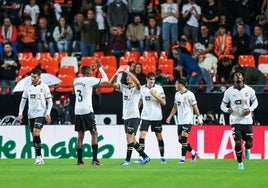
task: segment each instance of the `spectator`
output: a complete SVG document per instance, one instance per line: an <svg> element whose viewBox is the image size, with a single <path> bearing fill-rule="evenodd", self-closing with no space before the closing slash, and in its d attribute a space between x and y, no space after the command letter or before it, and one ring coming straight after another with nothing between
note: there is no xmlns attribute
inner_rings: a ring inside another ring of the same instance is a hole
<svg viewBox="0 0 268 188"><path fill-rule="evenodd" d="M203 121L204 125L219 125L219 123L215 115L215 112L211 110L209 110L206 115Z"/></svg>
<svg viewBox="0 0 268 188"><path fill-rule="evenodd" d="M138 0L140 1L134 0L128 0L128 6L130 19L133 19L134 16L138 14L138 16L139 14L144 21L145 18L147 9L146 2L148 0Z"/></svg>
<svg viewBox="0 0 268 188"><path fill-rule="evenodd" d="M83 12L84 15L87 15L88 10L93 9L93 4L92 0L82 0L82 3L80 11Z"/></svg>
<svg viewBox="0 0 268 188"><path fill-rule="evenodd" d="M39 7L36 3L36 0L29 0L29 3L25 5L24 10L24 16L30 16L32 19L31 24L34 26L38 25L37 24L40 12L40 8Z"/></svg>
<svg viewBox="0 0 268 188"><path fill-rule="evenodd" d="M256 93L264 93L264 88L266 84L267 79L266 78L266 77L259 69L255 67L245 66L241 67L240 65L234 65L232 69L232 73L238 70L243 72L244 74L244 80L245 84L249 85L250 86L254 89Z"/></svg>
<svg viewBox="0 0 268 188"><path fill-rule="evenodd" d="M108 5L107 14L107 20L109 28L109 30L112 34L113 28L119 26L123 26L124 30L126 27L128 22L128 18L129 14L127 5L123 2L120 0L114 0L113 2Z"/></svg>
<svg viewBox="0 0 268 188"><path fill-rule="evenodd" d="M202 79L202 73L201 69L198 65L197 61L192 57L189 51L187 51L185 47L181 45L179 48L174 48L172 51L172 53L176 62L175 65L176 69L180 74L180 78L181 78L185 77L183 73L184 71L187 75L188 79L188 89L194 93L198 92L197 91L197 88L199 84L199 83ZM180 44L181 44L185 41L181 41Z"/></svg>
<svg viewBox="0 0 268 188"><path fill-rule="evenodd" d="M51 5L48 0L48 2L45 3L40 6L40 13L39 17L41 18L42 17L47 19L48 26L53 27L55 27L57 23L57 19L55 14L55 10L54 9L53 4Z"/></svg>
<svg viewBox="0 0 268 188"><path fill-rule="evenodd" d="M94 10L88 10L87 15L87 17L82 21L84 22L80 25L81 37L80 44L80 48L82 55L82 57L87 56L93 56L95 51L95 50L99 48L99 36L98 25L95 19L95 14Z"/></svg>
<svg viewBox="0 0 268 188"><path fill-rule="evenodd" d="M53 37L56 43L58 51L61 52L66 52L70 53L71 47L71 41L73 36L73 32L71 26L66 23L66 19L64 17L60 17L58 24L54 29L53 33Z"/></svg>
<svg viewBox="0 0 268 188"><path fill-rule="evenodd" d="M73 33L72 48L72 52L80 52L80 46L81 32L79 26L80 28L79 24L80 25L83 23L84 17L82 12L78 12L75 17L74 23L73 26Z"/></svg>
<svg viewBox="0 0 268 188"><path fill-rule="evenodd" d="M189 18L184 27L183 28L183 32L192 43L196 43L197 42L197 38L199 25L199 21L201 17L201 7L195 3L195 0L188 0L188 4L183 5L182 10L183 18L185 18L189 16Z"/></svg>
<svg viewBox="0 0 268 188"><path fill-rule="evenodd" d="M54 14L55 12L55 16L57 21L60 19L62 12L62 8L60 4L56 2L54 1L56 0L50 0L48 1L50 4L51 9L52 7Z"/></svg>
<svg viewBox="0 0 268 188"><path fill-rule="evenodd" d="M162 27L162 37L163 47L162 49L167 52L169 52L170 41L171 41L171 45L173 45L177 44L178 40L178 22L179 14L178 5L172 0L166 0L166 3L161 4L161 9Z"/></svg>
<svg viewBox="0 0 268 188"><path fill-rule="evenodd" d="M265 16L261 15L258 15L256 18L257 24L259 24L263 29L263 33L266 37L268 34L268 20Z"/></svg>
<svg viewBox="0 0 268 188"><path fill-rule="evenodd" d="M258 61L259 55L263 54L267 54L268 52L268 38L263 33L263 29L260 25L256 25L254 28L254 33L250 38L250 50L251 52L254 56L255 63L255 67L258 67Z"/></svg>
<svg viewBox="0 0 268 188"><path fill-rule="evenodd" d="M119 27L114 27L114 29L112 35L113 35L111 43L111 51L115 56L118 62L120 61L120 57L123 56L126 50L126 40L127 42L126 36L126 32L125 34L123 26L117 26Z"/></svg>
<svg viewBox="0 0 268 188"><path fill-rule="evenodd" d="M135 46L137 46L139 51L140 55L142 55L144 50L144 41L145 37L144 32L144 25L141 21L141 17L139 15L135 15L133 19L133 23L130 23L127 27L126 33L127 41L126 40L127 49L128 51L132 51Z"/></svg>
<svg viewBox="0 0 268 188"><path fill-rule="evenodd" d="M13 90L15 86L16 82L17 72L20 68L20 64L17 56L13 51L12 53L12 48L11 43L8 42L4 44L4 53L1 55L0 60L0 73L1 71L0 77L2 85L2 94L6 94L8 85L9 85L10 89L10 93L13 94Z"/></svg>
<svg viewBox="0 0 268 188"><path fill-rule="evenodd" d="M39 23L36 29L36 36L37 48L37 52L42 52L49 51L51 56L53 56L55 52L55 42L53 36L53 29L50 27L49 26L47 22L47 19L43 17L39 19Z"/></svg>
<svg viewBox="0 0 268 188"><path fill-rule="evenodd" d="M219 61L218 66L218 70L217 70L219 82L220 82L221 91L224 92L230 83L231 82L230 78L230 74L233 66L234 66L234 64L230 58L229 57L225 57Z"/></svg>
<svg viewBox="0 0 268 188"><path fill-rule="evenodd" d="M96 20L98 24L99 36L100 48L99 50L103 51L106 55L107 53L108 47L109 35L108 37L109 32L107 31L109 31L107 23L107 7L105 1L106 0L94 0L95 4L96 16Z"/></svg>
<svg viewBox="0 0 268 188"><path fill-rule="evenodd" d="M16 27L12 25L11 21L9 17L5 17L3 23L3 24L0 28L0 55L3 54L4 48L4 44L8 42L10 43L12 47L12 50L16 55L17 51L17 38L18 32Z"/></svg>
<svg viewBox="0 0 268 188"><path fill-rule="evenodd" d="M29 16L25 16L24 19L24 23L19 26L18 31L18 50L19 52L30 51L35 55L36 53L36 46L35 33L35 29L31 24L31 17Z"/></svg>
<svg viewBox="0 0 268 188"><path fill-rule="evenodd" d="M219 12L216 2L215 4L215 0L208 0L208 1L202 9L202 22L208 26L209 34L210 34L214 35L214 31L216 31L218 27L219 16Z"/></svg>
<svg viewBox="0 0 268 188"><path fill-rule="evenodd" d="M156 51L159 56L160 52L160 35L161 31L160 26L157 25L155 18L151 17L150 19L149 17L149 23L145 28L144 32L145 38L145 51L154 50Z"/></svg>
<svg viewBox="0 0 268 188"><path fill-rule="evenodd" d="M136 63L134 71L134 75L136 76L140 83L142 85L146 84L147 80L146 82L146 76L143 72L142 68L142 64L140 63Z"/></svg>
<svg viewBox="0 0 268 188"><path fill-rule="evenodd" d="M249 54L250 52L249 48L250 40L250 36L246 33L245 32L245 25L243 24L237 24L237 34L234 35L232 41L233 46L232 47L232 54L234 55L236 63L237 61L238 63L238 59L239 55L245 54Z"/></svg>
<svg viewBox="0 0 268 188"><path fill-rule="evenodd" d="M6 13L4 14L11 19L11 23L16 26L18 27L21 23L21 17L20 12L22 7L21 6L21 1L19 0L11 0L7 1L0 1L3 2L2 7L1 6L2 10Z"/></svg>
<svg viewBox="0 0 268 188"><path fill-rule="evenodd" d="M194 44L193 49L193 54L194 56L198 61L199 66L206 69L209 73L213 73L213 82L216 82L217 68L218 59L214 56L213 52L214 44L214 39L213 35L209 34L209 29L206 24L202 24L200 27L200 35L198 35L197 43Z"/></svg>
<svg viewBox="0 0 268 188"><path fill-rule="evenodd" d="M231 35L232 30L232 26L233 26L229 21L228 19L227 21L227 16L225 14L221 14L219 20L219 22L217 30L220 28L218 27L224 26L226 28L226 32Z"/></svg>
<svg viewBox="0 0 268 188"><path fill-rule="evenodd" d="M244 29L246 34L250 36L251 34L251 30L249 25L244 23L243 18L239 17L237 19L236 17L235 23L234 27L233 25L232 36L235 36L238 32L238 25L240 24L244 25Z"/></svg>
<svg viewBox="0 0 268 188"><path fill-rule="evenodd" d="M231 35L226 32L226 30L225 26L221 25L217 31L215 35L214 42L214 52L217 58L220 59L221 59L226 56L230 54L231 53L232 45L232 40Z"/></svg>
<svg viewBox="0 0 268 188"><path fill-rule="evenodd" d="M163 85L168 84L172 83L171 82L169 78L169 75L163 73L162 70L158 69L156 71L155 80L155 84Z"/></svg>

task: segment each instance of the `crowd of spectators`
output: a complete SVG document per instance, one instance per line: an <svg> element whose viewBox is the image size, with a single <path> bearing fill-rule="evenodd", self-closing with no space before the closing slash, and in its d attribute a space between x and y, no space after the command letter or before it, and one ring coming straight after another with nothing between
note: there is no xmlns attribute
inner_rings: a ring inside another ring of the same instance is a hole
<svg viewBox="0 0 268 188"><path fill-rule="evenodd" d="M0 20L0 61L4 63L4 44L8 42L11 46L13 53L22 52L30 52L34 53L48 51L52 57L55 52L68 52L71 56L72 52L81 52L81 56L92 56L96 50L115 55L118 59L127 51L137 50L142 55L144 51L155 50L159 55L162 50L171 55L171 47L185 40L190 47L190 55L198 64L202 71L211 74L212 82L225 85L230 82L229 74L233 65L238 64L238 57L242 54L253 54L255 58L255 65L257 69L259 54L268 54L268 6L267 0L258 1L254 0L72 0L2 0L0 3L1 7ZM211 88L206 91L211 93ZM1 70L5 69L2 65Z"/></svg>

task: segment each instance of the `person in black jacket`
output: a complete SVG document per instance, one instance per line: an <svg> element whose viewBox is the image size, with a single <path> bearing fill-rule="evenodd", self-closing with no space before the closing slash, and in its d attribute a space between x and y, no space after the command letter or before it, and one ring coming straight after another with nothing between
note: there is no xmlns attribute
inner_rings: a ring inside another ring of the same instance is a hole
<svg viewBox="0 0 268 188"><path fill-rule="evenodd" d="M12 52L12 48L11 43L8 42L4 44L4 53L1 55L0 60L0 75L2 91L2 94L7 94L7 88L8 84L10 88L10 93L13 94L13 90L16 84L17 70L21 69L20 68L20 64L18 58L16 54Z"/></svg>
<svg viewBox="0 0 268 188"><path fill-rule="evenodd" d="M47 23L47 19L43 17L39 19L38 27L36 29L36 36L37 48L37 52L42 52L49 51L51 56L53 56L55 52L55 42L53 36L53 28L50 28Z"/></svg>

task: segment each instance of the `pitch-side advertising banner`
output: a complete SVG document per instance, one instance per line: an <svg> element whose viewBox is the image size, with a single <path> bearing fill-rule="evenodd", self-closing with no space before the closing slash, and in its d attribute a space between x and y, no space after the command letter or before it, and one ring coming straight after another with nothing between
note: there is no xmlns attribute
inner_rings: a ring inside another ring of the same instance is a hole
<svg viewBox="0 0 268 188"><path fill-rule="evenodd" d="M233 150L234 142L232 138L231 130L230 126L193 126L189 137L189 141L194 149L198 150L200 159L231 159L235 158L235 154ZM76 148L77 134L74 130L74 125L45 125L41 133L42 147L42 153L45 158L76 158ZM0 158L34 158L35 156L31 135L27 126L0 126ZM126 154L126 139L123 125L102 125L97 127L99 134L98 138L99 142L99 147L98 158L125 158ZM268 126L254 126L253 131L254 135L253 146L251 150L251 159L268 159ZM181 146L178 142L177 133L177 127L174 125L163 125L163 135L165 147L165 157L168 158L178 159L181 154ZM160 158L157 141L154 133L149 131L146 137L145 150L148 155L152 158ZM92 158L92 152L90 144L91 140L90 132L88 131L85 135L83 149L84 153L84 157ZM137 152L133 151L133 155L132 158L139 158ZM189 152L186 157L190 158Z"/></svg>

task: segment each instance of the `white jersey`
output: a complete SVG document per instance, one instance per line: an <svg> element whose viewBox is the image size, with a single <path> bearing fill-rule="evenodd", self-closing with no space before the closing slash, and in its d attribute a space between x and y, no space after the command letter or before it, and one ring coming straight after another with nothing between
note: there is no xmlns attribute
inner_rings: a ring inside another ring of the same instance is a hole
<svg viewBox="0 0 268 188"><path fill-rule="evenodd" d="M200 15L201 13L201 7L198 5L194 3L195 4L191 4L189 3L184 5L183 4L182 10L182 14L183 14L189 10L194 6L196 10L196 12L194 11L191 12L191 16L189 20L186 23L191 26L196 27L198 28L199 26L199 22L196 18L195 15L198 14Z"/></svg>
<svg viewBox="0 0 268 188"><path fill-rule="evenodd" d="M126 85L122 84L120 84L120 91L122 92L123 102L123 112L122 119L127 120L125 119L136 118L140 118L139 106L140 94L140 90L139 90L135 87L130 88Z"/></svg>
<svg viewBox="0 0 268 188"><path fill-rule="evenodd" d="M232 86L230 87L225 91L221 106L221 110L227 113L228 110L227 105L231 105L230 106L233 110L229 117L229 122L231 125L234 124L252 124L253 122L252 118L251 113L245 116L244 114L244 110L249 108L251 112L254 111L258 104L254 89L246 85L244 85L244 87L240 90L237 89Z"/></svg>
<svg viewBox="0 0 268 188"><path fill-rule="evenodd" d="M179 125L186 124L193 124L193 116L194 114L193 109L193 105L196 105L197 103L194 93L187 89L184 93L179 92L176 92L175 96L174 103L177 107L177 121Z"/></svg>
<svg viewBox="0 0 268 188"><path fill-rule="evenodd" d="M162 120L162 112L161 103L150 94L150 89L145 85L144 84L141 88L141 99L143 103L143 105L141 115L141 119L145 120L154 121ZM158 96L162 98L165 98L165 94L162 86L155 84L154 87L150 88L156 91Z"/></svg>
<svg viewBox="0 0 268 188"><path fill-rule="evenodd" d="M45 84L43 82L39 82L41 83L35 86L31 84L28 88L23 91L22 98L28 100L28 118L30 119L40 117L45 117L47 110L47 106L46 101L51 98L52 98L49 87Z"/></svg>
<svg viewBox="0 0 268 188"><path fill-rule="evenodd" d="M87 114L91 112L94 112L92 104L92 96L93 86L99 85L101 83L101 79L100 78L92 77L77 77L79 78L75 78L73 83L74 87L75 94L76 98L75 103L75 115L82 115Z"/></svg>

